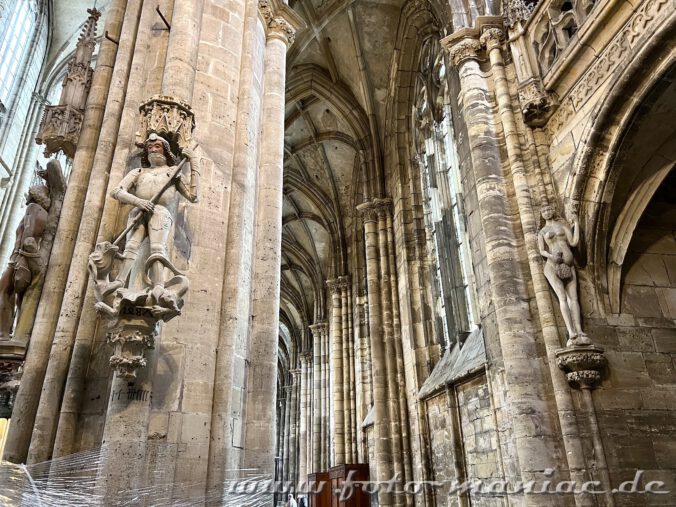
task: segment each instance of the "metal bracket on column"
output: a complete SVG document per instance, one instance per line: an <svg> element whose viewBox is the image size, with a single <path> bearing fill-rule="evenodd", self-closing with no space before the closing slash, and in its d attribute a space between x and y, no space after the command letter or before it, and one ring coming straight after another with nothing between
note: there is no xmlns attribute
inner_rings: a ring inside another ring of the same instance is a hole
<svg viewBox="0 0 676 507"><path fill-rule="evenodd" d="M119 41L116 40L111 37L110 36L108 31L106 30L104 34L104 37L108 40L119 46Z"/></svg>
<svg viewBox="0 0 676 507"><path fill-rule="evenodd" d="M171 26L161 11L159 5L156 6L156 11L160 17L167 28L168 32L169 31L171 30Z"/></svg>

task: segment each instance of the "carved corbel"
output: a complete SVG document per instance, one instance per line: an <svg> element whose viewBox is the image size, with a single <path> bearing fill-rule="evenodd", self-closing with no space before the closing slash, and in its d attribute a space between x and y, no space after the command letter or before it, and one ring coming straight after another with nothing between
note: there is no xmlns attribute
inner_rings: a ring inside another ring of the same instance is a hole
<svg viewBox="0 0 676 507"><path fill-rule="evenodd" d="M545 124L553 112L557 103L554 95L544 90L541 80L538 78L532 78L518 86L519 99L525 122L532 127L540 127Z"/></svg>
<svg viewBox="0 0 676 507"><path fill-rule="evenodd" d="M570 346L556 351L557 363L558 367L565 373L568 382L574 389L594 389L600 384L602 377L602 373L606 366L607 362L603 353L604 349L600 347L592 345L586 345L582 346Z"/></svg>

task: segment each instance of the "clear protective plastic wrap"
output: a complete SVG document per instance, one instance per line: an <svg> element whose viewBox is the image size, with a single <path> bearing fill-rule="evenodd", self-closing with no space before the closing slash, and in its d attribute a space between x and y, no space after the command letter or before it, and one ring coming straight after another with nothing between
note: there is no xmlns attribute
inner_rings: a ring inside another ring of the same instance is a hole
<svg viewBox="0 0 676 507"><path fill-rule="evenodd" d="M206 477L198 483L173 483L176 453L176 446L169 444L148 444L146 455L147 471L144 487L105 493L100 476L103 469L102 456L111 457L100 449L83 452L33 465L18 465L7 462L0 462L0 507L84 507L99 506L124 507L128 506L157 507L227 506L238 507L268 507L273 504L275 487L280 487L278 498L286 497L283 487L276 484L272 477L257 474L255 470L227 470L228 478L222 488L207 490Z"/></svg>

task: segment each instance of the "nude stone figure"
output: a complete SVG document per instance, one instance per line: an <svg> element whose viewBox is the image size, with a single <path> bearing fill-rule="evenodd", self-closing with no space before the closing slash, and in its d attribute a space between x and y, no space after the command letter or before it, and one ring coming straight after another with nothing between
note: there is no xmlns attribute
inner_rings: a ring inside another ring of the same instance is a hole
<svg viewBox="0 0 676 507"><path fill-rule="evenodd" d="M23 219L17 229L14 249L7 267L0 278L0 340L9 340L15 316L20 312L24 294L36 276L42 272L42 265L39 252L48 219L48 213L51 203L49 188L45 185L35 185L29 188L27 199L27 208Z"/></svg>
<svg viewBox="0 0 676 507"><path fill-rule="evenodd" d="M544 268L545 276L557 295L561 311L569 336L568 345L579 345L591 343L587 336L582 330L580 310L577 291L578 287L576 270L574 266L572 248L577 246L579 242L579 223L576 215L572 216L571 224L560 218L556 217L555 209L551 206L544 206L540 212L546 223L538 233L538 246L540 253L546 260Z"/></svg>
<svg viewBox="0 0 676 507"><path fill-rule="evenodd" d="M132 170L122 179L117 187L112 191L111 196L121 202L135 206L127 218L130 223L138 220L138 224L129 231L124 252L122 254L123 262L116 279L119 286L126 286L131 269L138 255L139 247L145 238L149 238L150 254L145 264L151 288L149 305L155 304L161 301L165 289L164 270L165 266L177 274L168 257L167 242L173 230L174 218L169 210L178 193L193 203L198 200L199 172L198 160L191 149L183 148L183 153L190 161L190 179L186 183L184 175L177 171L176 160L166 140L155 134L150 134L144 145L144 161L150 166ZM145 215L139 220L139 214Z"/></svg>

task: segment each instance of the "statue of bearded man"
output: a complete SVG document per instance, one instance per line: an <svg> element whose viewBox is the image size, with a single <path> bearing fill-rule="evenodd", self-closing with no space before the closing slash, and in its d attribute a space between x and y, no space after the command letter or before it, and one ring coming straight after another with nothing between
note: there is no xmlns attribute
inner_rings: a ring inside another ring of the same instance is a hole
<svg viewBox="0 0 676 507"><path fill-rule="evenodd" d="M150 254L146 262L145 267L151 286L148 305L160 303L165 290L164 268L167 267L176 272L168 257L167 243L173 231L174 218L170 210L175 208L174 204L179 194L191 202L197 202L199 186L199 162L193 151L188 148L183 148L182 153L190 161L190 176L188 182L181 172L177 173L176 160L167 141L153 132L144 143L143 167L131 170L111 193L112 197L120 202L132 205L134 209L129 213L128 223L139 222L127 234L125 250L122 255L123 262L115 283L119 287L126 286L131 269L138 255L139 247L147 236L150 244ZM138 221L139 213L145 215Z"/></svg>

